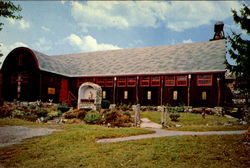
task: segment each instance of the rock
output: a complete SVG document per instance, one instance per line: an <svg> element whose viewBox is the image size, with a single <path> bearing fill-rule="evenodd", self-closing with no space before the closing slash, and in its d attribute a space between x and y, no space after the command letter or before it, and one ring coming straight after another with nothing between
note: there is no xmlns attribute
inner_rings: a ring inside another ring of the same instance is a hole
<svg viewBox="0 0 250 168"><path fill-rule="evenodd" d="M229 122L227 123L222 124L225 126L232 126L233 124Z"/></svg>
<svg viewBox="0 0 250 168"><path fill-rule="evenodd" d="M116 104L110 104L109 109L112 110L116 108Z"/></svg>
<svg viewBox="0 0 250 168"><path fill-rule="evenodd" d="M246 125L249 124L245 121L242 121L238 124L242 125Z"/></svg>
<svg viewBox="0 0 250 168"><path fill-rule="evenodd" d="M163 112L165 110L164 106L157 106L157 111L159 112Z"/></svg>
<svg viewBox="0 0 250 168"><path fill-rule="evenodd" d="M178 125L178 124L174 126L177 128L183 127L181 126L183 125Z"/></svg>
<svg viewBox="0 0 250 168"><path fill-rule="evenodd" d="M233 117L229 115L224 115L224 117L233 119L235 117Z"/></svg>

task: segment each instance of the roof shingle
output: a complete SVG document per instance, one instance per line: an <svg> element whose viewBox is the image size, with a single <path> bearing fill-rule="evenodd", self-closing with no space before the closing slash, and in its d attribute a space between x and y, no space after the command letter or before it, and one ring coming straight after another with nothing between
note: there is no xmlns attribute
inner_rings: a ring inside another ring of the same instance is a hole
<svg viewBox="0 0 250 168"><path fill-rule="evenodd" d="M140 48L124 49L104 51L90 52L83 53L52 56L48 56L39 52L33 50L38 59L39 65L42 70L48 71L68 76L104 76L142 74L160 74L181 73L206 72L225 71L225 67L224 63L225 59L225 40L218 40L214 41L202 42L184 44L163 46Z"/></svg>

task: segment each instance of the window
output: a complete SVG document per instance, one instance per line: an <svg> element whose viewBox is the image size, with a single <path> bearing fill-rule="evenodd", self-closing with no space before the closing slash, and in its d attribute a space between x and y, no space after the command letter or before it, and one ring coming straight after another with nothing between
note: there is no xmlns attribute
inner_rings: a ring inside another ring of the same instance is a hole
<svg viewBox="0 0 250 168"><path fill-rule="evenodd" d="M175 86L175 76L171 75L173 76L165 76L165 86Z"/></svg>
<svg viewBox="0 0 250 168"><path fill-rule="evenodd" d="M204 90L202 93L202 100L206 100L207 98L206 92Z"/></svg>
<svg viewBox="0 0 250 168"><path fill-rule="evenodd" d="M173 100L177 100L178 98L178 92L177 91L173 91Z"/></svg>
<svg viewBox="0 0 250 168"><path fill-rule="evenodd" d="M105 81L105 87L113 87L114 82L113 78L109 77L111 78L106 78Z"/></svg>
<svg viewBox="0 0 250 168"><path fill-rule="evenodd" d="M150 84L150 77L148 76L142 76L144 77L140 77L140 86L149 86Z"/></svg>
<svg viewBox="0 0 250 168"><path fill-rule="evenodd" d="M128 91L124 91L124 99L128 99Z"/></svg>
<svg viewBox="0 0 250 168"><path fill-rule="evenodd" d="M83 78L83 81L84 83L87 82L95 83L95 78Z"/></svg>
<svg viewBox="0 0 250 168"><path fill-rule="evenodd" d="M212 86L212 74L204 74L202 75L198 75L197 78L197 85L200 86Z"/></svg>
<svg viewBox="0 0 250 168"><path fill-rule="evenodd" d="M160 76L152 76L151 79L151 86L160 86Z"/></svg>
<svg viewBox="0 0 250 168"><path fill-rule="evenodd" d="M105 83L105 78L96 78L96 84L97 84L102 87L104 87Z"/></svg>
<svg viewBox="0 0 250 168"><path fill-rule="evenodd" d="M18 57L18 66L22 66L23 64L23 55L21 53Z"/></svg>
<svg viewBox="0 0 250 168"><path fill-rule="evenodd" d="M102 98L105 99L106 99L106 91L103 91L102 94Z"/></svg>
<svg viewBox="0 0 250 168"><path fill-rule="evenodd" d="M117 80L117 86L120 87L126 87L126 77L118 77Z"/></svg>
<svg viewBox="0 0 250 168"><path fill-rule="evenodd" d="M127 77L127 86L130 87L135 87L136 85L136 77Z"/></svg>
<svg viewBox="0 0 250 168"><path fill-rule="evenodd" d="M176 86L187 86L187 75L178 75L180 76L176 76Z"/></svg>
<svg viewBox="0 0 250 168"><path fill-rule="evenodd" d="M147 100L151 100L151 91L148 91L147 94Z"/></svg>

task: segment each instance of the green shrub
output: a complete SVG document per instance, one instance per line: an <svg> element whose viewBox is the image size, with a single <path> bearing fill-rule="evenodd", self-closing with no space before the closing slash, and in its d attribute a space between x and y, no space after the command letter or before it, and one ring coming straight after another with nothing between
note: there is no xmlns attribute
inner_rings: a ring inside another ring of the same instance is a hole
<svg viewBox="0 0 250 168"><path fill-rule="evenodd" d="M95 124L100 123L100 122L102 118L101 114L98 113L93 111L89 111L84 118L84 120L86 123Z"/></svg>
<svg viewBox="0 0 250 168"><path fill-rule="evenodd" d="M10 115L14 118L18 118L23 119L26 115L30 115L32 113L28 113L24 111L20 110L14 110L13 112L12 110L12 115Z"/></svg>
<svg viewBox="0 0 250 168"><path fill-rule="evenodd" d="M169 118L170 116L171 121L178 121L178 119L180 116L180 114L178 113L170 113Z"/></svg>
<svg viewBox="0 0 250 168"><path fill-rule="evenodd" d="M131 117L131 115L129 111L126 111L121 114Z"/></svg>
<svg viewBox="0 0 250 168"><path fill-rule="evenodd" d="M70 107L63 105L61 105L56 108L61 111L63 113L67 112L68 110L69 112Z"/></svg>
<svg viewBox="0 0 250 168"><path fill-rule="evenodd" d="M59 116L62 114L61 111L52 111L47 114L47 119L49 120Z"/></svg>
<svg viewBox="0 0 250 168"><path fill-rule="evenodd" d="M108 109L110 105L110 101L108 100L102 100L101 104L101 108L106 109Z"/></svg>
<svg viewBox="0 0 250 168"><path fill-rule="evenodd" d="M36 112L36 115L39 117L46 117L48 113L48 110L46 109L40 108L42 109L38 109Z"/></svg>

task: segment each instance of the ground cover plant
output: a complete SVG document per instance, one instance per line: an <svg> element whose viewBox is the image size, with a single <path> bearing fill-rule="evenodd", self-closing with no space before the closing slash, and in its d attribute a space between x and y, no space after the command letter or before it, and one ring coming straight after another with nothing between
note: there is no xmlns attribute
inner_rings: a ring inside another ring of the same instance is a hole
<svg viewBox="0 0 250 168"><path fill-rule="evenodd" d="M240 167L242 168L250 166L249 154L250 150L250 146L243 144L244 139L243 135L204 136L182 136L148 139L115 143L96 143L95 140L100 138L117 137L139 134L148 133L149 131L137 128L110 128L94 125L82 125L72 124L70 125L65 125L63 131L53 133L52 135L42 137L32 138L24 141L23 144L19 144L4 148L0 148L0 164L6 167L24 167L31 168L44 167L48 168L61 167L103 167L107 168L120 167L133 167L137 168L154 167Z"/></svg>
<svg viewBox="0 0 250 168"><path fill-rule="evenodd" d="M214 131L233 130L239 130L246 129L250 126L248 125L238 125L235 119L234 119L212 115L206 115L204 120L201 114L185 113L179 113L180 115L178 122L172 121L168 118L168 124L173 127L166 128L169 130L191 131ZM161 122L161 113L159 112L153 112L147 111L141 113L141 118L148 118L152 121L160 124ZM224 123L235 123L235 125L224 125ZM181 127L175 128L174 125L181 125Z"/></svg>

